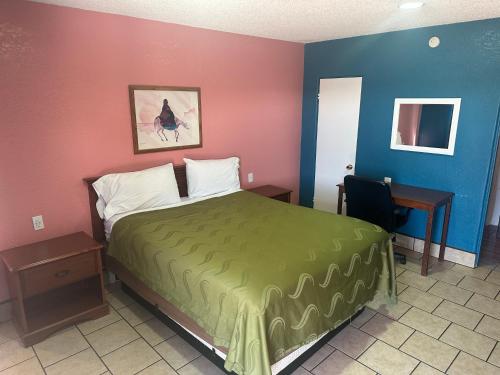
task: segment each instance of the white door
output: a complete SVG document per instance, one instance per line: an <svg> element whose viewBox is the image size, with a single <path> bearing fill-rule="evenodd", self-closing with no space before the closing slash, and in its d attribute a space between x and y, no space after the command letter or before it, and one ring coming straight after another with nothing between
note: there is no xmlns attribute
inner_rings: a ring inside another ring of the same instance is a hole
<svg viewBox="0 0 500 375"><path fill-rule="evenodd" d="M338 189L336 185L341 182L346 174L353 174L355 165L357 138L361 93L362 77L346 78L320 79L320 86L318 112L317 139L314 202L314 208L326 211L337 212Z"/></svg>

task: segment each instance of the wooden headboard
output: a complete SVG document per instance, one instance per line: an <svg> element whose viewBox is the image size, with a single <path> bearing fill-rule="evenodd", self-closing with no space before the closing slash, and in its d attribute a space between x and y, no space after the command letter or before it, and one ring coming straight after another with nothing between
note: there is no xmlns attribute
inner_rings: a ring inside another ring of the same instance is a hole
<svg viewBox="0 0 500 375"><path fill-rule="evenodd" d="M97 242L103 243L106 241L104 229L104 221L100 217L97 211L96 204L98 197L92 185L92 184L102 176L97 176L93 177L83 178L83 180L87 185L89 196L89 202L93 237ZM180 196L184 197L188 196L187 186L186 169L186 165L178 165L174 167L174 171L177 182L178 187Z"/></svg>

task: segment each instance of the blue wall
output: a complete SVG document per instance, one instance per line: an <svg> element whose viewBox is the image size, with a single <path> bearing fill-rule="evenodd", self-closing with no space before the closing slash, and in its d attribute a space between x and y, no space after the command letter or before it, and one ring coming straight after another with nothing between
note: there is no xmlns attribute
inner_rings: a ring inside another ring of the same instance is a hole
<svg viewBox="0 0 500 375"><path fill-rule="evenodd" d="M390 175L395 182L455 192L455 196L452 208L448 239L448 246L478 253L480 247L498 135L497 127L500 98L500 19L448 25L306 44L305 50L300 203L312 207L315 163L317 112L317 95L320 78L363 76L356 168L356 174L377 178ZM454 156L439 155L391 150L390 141L394 100L398 97L461 97L462 101ZM425 237L425 212L414 210L408 224L400 229L402 233L421 238ZM443 213L441 209L434 228L433 240L437 243L440 237ZM428 39L435 34L441 38L441 45L434 49L428 47Z"/></svg>

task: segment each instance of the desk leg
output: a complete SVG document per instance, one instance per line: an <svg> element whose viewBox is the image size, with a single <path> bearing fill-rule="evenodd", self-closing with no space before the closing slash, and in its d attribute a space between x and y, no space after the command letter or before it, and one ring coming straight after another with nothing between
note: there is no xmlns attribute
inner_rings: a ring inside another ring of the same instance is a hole
<svg viewBox="0 0 500 375"><path fill-rule="evenodd" d="M337 214L340 215L342 214L343 198L343 192L339 187L338 195L338 199Z"/></svg>
<svg viewBox="0 0 500 375"><path fill-rule="evenodd" d="M450 213L451 209L452 198L451 196L446 204L445 213L442 231L439 256L439 261L443 261L444 260L444 256L446 245L449 222Z"/></svg>
<svg viewBox="0 0 500 375"><path fill-rule="evenodd" d="M421 268L421 276L427 276L428 270L431 243L432 233L432 229L433 221L435 213L435 209L433 208L428 211L427 223L426 228L426 233L423 254Z"/></svg>

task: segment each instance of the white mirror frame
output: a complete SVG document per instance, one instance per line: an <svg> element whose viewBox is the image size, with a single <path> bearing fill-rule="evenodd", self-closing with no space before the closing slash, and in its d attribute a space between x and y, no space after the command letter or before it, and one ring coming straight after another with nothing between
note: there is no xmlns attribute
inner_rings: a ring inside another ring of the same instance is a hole
<svg viewBox="0 0 500 375"><path fill-rule="evenodd" d="M396 150L430 153L448 155L453 155L455 146L456 137L459 115L461 102L461 98L396 98L394 106L393 123L392 127L391 142L390 148ZM448 148L439 148L419 146L397 144L397 136L399 119L400 105L403 104L450 104L454 105L451 123Z"/></svg>

